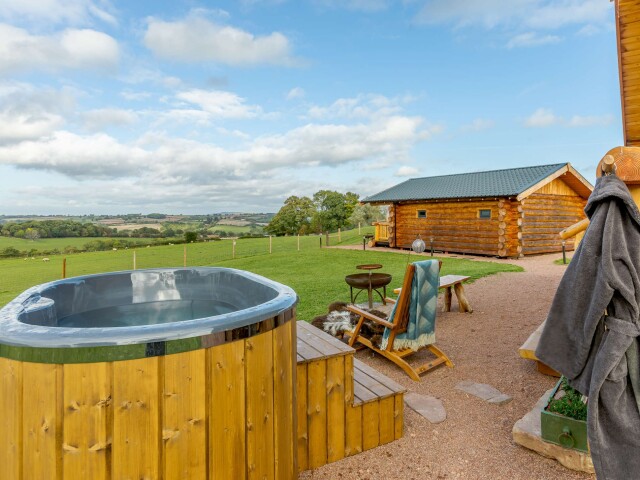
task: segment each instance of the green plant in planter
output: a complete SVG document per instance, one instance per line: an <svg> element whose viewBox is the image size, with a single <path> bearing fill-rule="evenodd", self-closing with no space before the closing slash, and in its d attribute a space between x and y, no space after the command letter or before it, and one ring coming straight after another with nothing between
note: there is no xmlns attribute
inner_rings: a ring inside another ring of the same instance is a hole
<svg viewBox="0 0 640 480"><path fill-rule="evenodd" d="M546 406L541 412L541 435L543 440L568 448L588 452L587 427L586 421L587 413L587 406L581 394L568 385L567 380L563 377L556 385Z"/></svg>
<svg viewBox="0 0 640 480"><path fill-rule="evenodd" d="M567 379L562 376L560 388L565 394L559 398L552 399L549 404L548 411L560 414L578 420L585 421L587 418L587 405L582 399L583 396L569 385Z"/></svg>

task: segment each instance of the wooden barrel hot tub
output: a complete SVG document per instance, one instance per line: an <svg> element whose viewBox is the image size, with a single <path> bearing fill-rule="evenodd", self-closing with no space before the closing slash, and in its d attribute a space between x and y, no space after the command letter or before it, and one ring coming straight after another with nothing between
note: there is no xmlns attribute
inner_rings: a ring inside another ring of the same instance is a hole
<svg viewBox="0 0 640 480"><path fill-rule="evenodd" d="M297 479L296 452L294 448L296 335L295 328L295 293L287 287L247 272L218 268L146 270L80 277L33 287L0 310L0 464L2 479L247 479L252 478Z"/></svg>

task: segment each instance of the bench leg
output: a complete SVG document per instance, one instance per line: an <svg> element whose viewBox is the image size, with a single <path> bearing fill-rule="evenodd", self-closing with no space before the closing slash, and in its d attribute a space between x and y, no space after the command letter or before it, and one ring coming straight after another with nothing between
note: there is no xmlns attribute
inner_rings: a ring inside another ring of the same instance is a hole
<svg viewBox="0 0 640 480"><path fill-rule="evenodd" d="M454 284L454 288L458 302L459 306L459 312L463 313L467 312L472 314L473 310L468 301L464 292L464 288L462 283Z"/></svg>
<svg viewBox="0 0 640 480"><path fill-rule="evenodd" d="M444 295L444 306L443 311L446 312L450 312L451 310L451 304L452 294L451 287L449 286L445 288Z"/></svg>

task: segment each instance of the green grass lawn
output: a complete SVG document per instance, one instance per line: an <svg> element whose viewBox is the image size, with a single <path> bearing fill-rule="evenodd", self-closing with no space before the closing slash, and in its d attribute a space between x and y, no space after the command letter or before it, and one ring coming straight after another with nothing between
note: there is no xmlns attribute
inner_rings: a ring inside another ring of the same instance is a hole
<svg viewBox="0 0 640 480"><path fill-rule="evenodd" d="M356 250L320 249L318 236L300 237L300 251L297 237L275 237L270 241L273 254L269 254L269 238L246 239L236 240L236 258L232 259L233 241L227 240L187 244L187 266L223 266L251 271L288 285L294 289L300 298L298 309L298 318L308 320L326 312L327 305L334 301L349 301L349 289L344 280L345 275L358 272L354 266L365 263L379 263L384 265L382 272L393 274L394 279L390 286L390 290L401 285L408 258L412 261L418 259L416 255ZM0 260L0 306L4 304L29 287L60 278L64 255L54 255L48 263L41 260L6 259ZM96 273L131 269L133 265L133 249L67 255L67 277ZM498 272L523 270L519 266L490 262L448 258L443 260L443 274L461 274L468 275L475 279ZM168 246L144 247L136 249L137 268L183 266L183 245ZM362 236L356 231L342 234L342 243L361 244ZM337 242L337 238L331 241L334 246Z"/></svg>
<svg viewBox="0 0 640 480"><path fill-rule="evenodd" d="M77 248L82 247L87 243L94 240L104 240L109 237L76 237L54 238L45 238L34 241L11 237L0 236L0 251L8 247L13 247L21 251L27 251L34 249L41 251L57 249L62 250L69 245ZM147 244L152 243L155 239L141 238L126 238L125 240L133 241L140 244Z"/></svg>

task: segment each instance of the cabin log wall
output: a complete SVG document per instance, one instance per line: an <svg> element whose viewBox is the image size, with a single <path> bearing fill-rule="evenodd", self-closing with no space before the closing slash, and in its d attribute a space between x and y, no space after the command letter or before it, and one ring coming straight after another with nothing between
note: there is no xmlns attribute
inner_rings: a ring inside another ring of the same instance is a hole
<svg viewBox="0 0 640 480"><path fill-rule="evenodd" d="M562 251L562 240L559 236L560 231L585 218L584 209L586 200L578 196L556 195L541 193L534 193L521 202L524 213L521 244L523 255L558 252ZM566 240L566 250L574 250L574 237Z"/></svg>
<svg viewBox="0 0 640 480"><path fill-rule="evenodd" d="M409 248L419 233L429 249L430 239L433 238L433 246L435 250L448 252L458 252L488 255L498 255L499 245L499 199L480 201L451 201L395 204L395 246L401 248ZM492 213L491 219L478 219L478 209L491 209ZM417 210L426 210L427 218L417 218Z"/></svg>
<svg viewBox="0 0 640 480"><path fill-rule="evenodd" d="M452 200L397 203L390 208L389 246L408 249L419 233L429 249L432 237L434 250L438 251L509 257L525 255L558 252L562 250L562 241L558 235L561 230L585 218L584 209L587 201L560 178L556 178L520 201L506 197L488 200ZM481 209L492 209L491 219L480 219L477 212ZM566 250L574 250L574 238L566 241ZM427 218L418 218L417 210L426 210Z"/></svg>

